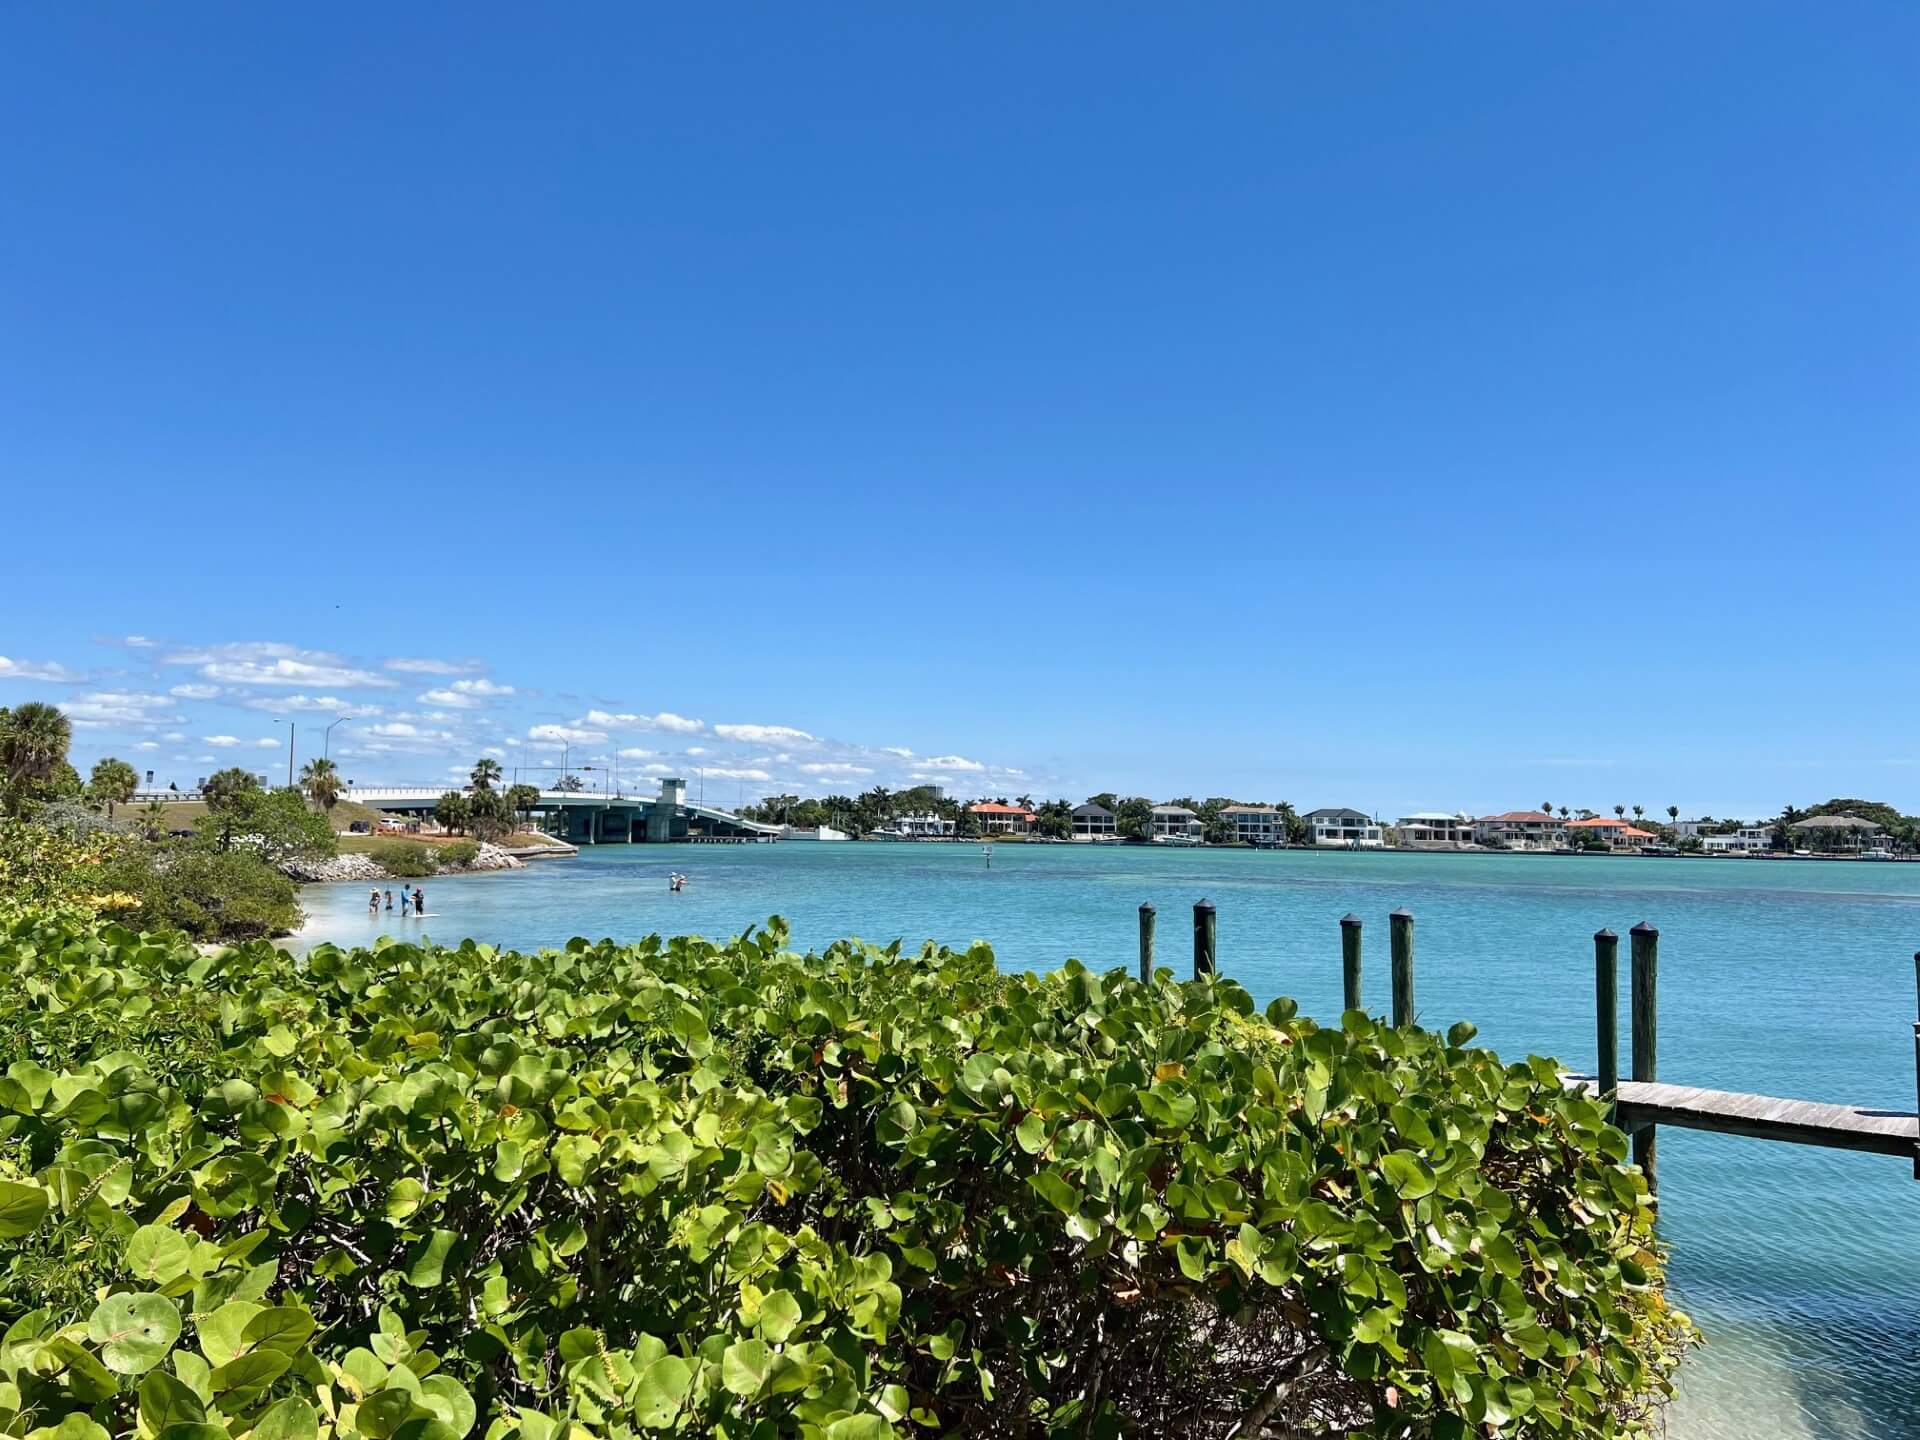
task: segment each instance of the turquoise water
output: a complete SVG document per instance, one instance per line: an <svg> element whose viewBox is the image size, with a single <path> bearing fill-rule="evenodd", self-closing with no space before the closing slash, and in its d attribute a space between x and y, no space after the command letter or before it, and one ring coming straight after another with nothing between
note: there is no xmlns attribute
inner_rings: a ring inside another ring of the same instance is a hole
<svg viewBox="0 0 1920 1440"><path fill-rule="evenodd" d="M1643 919L1661 929L1661 1077L1670 1081L1909 1109L1914 1106L1914 952L1920 948L1920 865L1448 855L1212 851L1000 845L989 869L976 845L790 845L729 847L610 847L512 872L429 881L426 922L367 916L364 891L348 885L308 889L306 942L364 943L380 932L478 937L523 949L581 936L635 938L653 931L727 936L778 912L802 947L853 934L872 940L989 941L1007 968L1049 968L1072 956L1099 968L1136 963L1136 906L1149 899L1159 908L1160 964L1190 964L1190 905L1204 895L1218 906L1218 963L1261 1000L1284 992L1325 1020L1341 1008L1338 918L1351 910L1365 920L1368 1007L1387 1009L1386 915L1402 904L1416 915L1417 1011L1429 1026L1469 1018L1502 1054L1551 1053L1584 1070L1594 1066L1592 932L1605 925L1622 935L1621 992L1626 1002L1626 930ZM1682 1440L1920 1436L1920 1191L1903 1161L1669 1130L1659 1136L1662 1230L1673 1249L1672 1286L1710 1339L1686 1371L1669 1432ZM692 877L681 895L666 890L673 867Z"/></svg>

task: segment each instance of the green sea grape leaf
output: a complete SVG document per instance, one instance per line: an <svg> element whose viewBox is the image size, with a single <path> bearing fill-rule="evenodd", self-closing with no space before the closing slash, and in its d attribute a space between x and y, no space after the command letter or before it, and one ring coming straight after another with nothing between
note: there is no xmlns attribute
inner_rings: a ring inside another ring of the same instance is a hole
<svg viewBox="0 0 1920 1440"><path fill-rule="evenodd" d="M685 1361L674 1355L663 1355L644 1368L638 1375L631 1408L638 1423L648 1428L667 1428L679 1413L692 1378L692 1371Z"/></svg>
<svg viewBox="0 0 1920 1440"><path fill-rule="evenodd" d="M1408 1151L1392 1151L1382 1157L1379 1163L1381 1171L1403 1200L1416 1200L1432 1194L1436 1186L1436 1180L1433 1170L1416 1155Z"/></svg>
<svg viewBox="0 0 1920 1440"><path fill-rule="evenodd" d="M256 1423L252 1432L252 1440L318 1440L318 1415L312 1404L297 1395L282 1399L267 1409Z"/></svg>
<svg viewBox="0 0 1920 1440"><path fill-rule="evenodd" d="M205 1408L199 1396L186 1384L164 1370L154 1369L143 1377L138 1388L139 1412L142 1424L148 1432L156 1435L177 1423L197 1423L205 1418Z"/></svg>
<svg viewBox="0 0 1920 1440"><path fill-rule="evenodd" d="M191 1263L192 1247L184 1235L167 1225L151 1224L139 1227L129 1241L125 1253L126 1265L136 1277L150 1283L164 1285L187 1274Z"/></svg>
<svg viewBox="0 0 1920 1440"><path fill-rule="evenodd" d="M49 1208L49 1196L41 1185L0 1179L0 1238L8 1239L21 1237L35 1230L46 1216Z"/></svg>
<svg viewBox="0 0 1920 1440"><path fill-rule="evenodd" d="M122 1374L144 1374L163 1360L181 1332L181 1318L176 1304L162 1295L149 1293L123 1292L108 1297L94 1309L88 1323L88 1336L100 1349L100 1359L108 1368Z"/></svg>

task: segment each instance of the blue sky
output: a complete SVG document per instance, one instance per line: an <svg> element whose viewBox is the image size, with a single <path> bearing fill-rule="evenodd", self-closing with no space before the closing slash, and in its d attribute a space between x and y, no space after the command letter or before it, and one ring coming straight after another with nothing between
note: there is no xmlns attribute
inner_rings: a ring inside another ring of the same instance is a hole
<svg viewBox="0 0 1920 1440"><path fill-rule="evenodd" d="M1920 114L1911 97L1920 15L1910 4L1619 6L742 6L135 7L14 6L0 25L0 485L9 519L0 702L55 698L80 718L77 759L115 752L184 781L232 758L284 766L283 717L306 739L342 712L332 745L354 779L436 782L486 747L534 764L568 731L575 761L710 772L710 786L826 792L937 775L959 792L1222 794L1381 811L1627 803L1736 815L1850 793L1920 809L1915 539L1920 532Z"/></svg>

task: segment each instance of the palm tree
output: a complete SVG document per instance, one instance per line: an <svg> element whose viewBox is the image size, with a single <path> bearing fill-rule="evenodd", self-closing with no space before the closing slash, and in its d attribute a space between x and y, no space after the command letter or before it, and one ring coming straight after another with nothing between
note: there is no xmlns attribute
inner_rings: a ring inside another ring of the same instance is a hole
<svg viewBox="0 0 1920 1440"><path fill-rule="evenodd" d="M8 712L0 711L0 772L4 772L9 810L18 814L32 793L52 780L66 762L72 736L72 722L55 706L42 702L26 702Z"/></svg>
<svg viewBox="0 0 1920 1440"><path fill-rule="evenodd" d="M1617 804L1613 808L1617 818L1623 819L1626 806Z"/></svg>
<svg viewBox="0 0 1920 1440"><path fill-rule="evenodd" d="M1563 804L1558 807L1560 817L1564 823L1567 820L1570 814L1569 806Z"/></svg>
<svg viewBox="0 0 1920 1440"><path fill-rule="evenodd" d="M108 818L112 819L116 803L125 803L131 799L139 781L138 772L128 762L109 756L96 763L90 773L89 791L95 801L106 805Z"/></svg>
<svg viewBox="0 0 1920 1440"><path fill-rule="evenodd" d="M1677 839L1677 821L1679 810L1678 805L1668 805L1667 812L1669 816L1670 825L1674 830Z"/></svg>
<svg viewBox="0 0 1920 1440"><path fill-rule="evenodd" d="M327 758L314 758L304 766L300 774L300 787L310 801L331 812L340 797L342 782L334 762Z"/></svg>
<svg viewBox="0 0 1920 1440"><path fill-rule="evenodd" d="M1550 817L1554 812L1554 807L1553 803L1549 801L1542 804L1541 808L1542 812Z"/></svg>
<svg viewBox="0 0 1920 1440"><path fill-rule="evenodd" d="M169 828L169 819L168 808L164 801L156 798L149 801L141 810L139 820L145 838L150 841L159 841L167 835Z"/></svg>
<svg viewBox="0 0 1920 1440"><path fill-rule="evenodd" d="M242 795L260 790L259 779L252 773L236 767L230 767L219 771L205 781L202 787L202 797L210 810L219 811L230 808Z"/></svg>
<svg viewBox="0 0 1920 1440"><path fill-rule="evenodd" d="M1644 818L1644 807L1637 804L1632 807L1637 822Z"/></svg>
<svg viewBox="0 0 1920 1440"><path fill-rule="evenodd" d="M470 781L472 789L477 792L489 792L502 777L502 767L498 760L491 757L483 757L476 761L470 774Z"/></svg>
<svg viewBox="0 0 1920 1440"><path fill-rule="evenodd" d="M459 791L449 790L440 797L435 806L434 817L444 830L451 832L463 831L471 819L471 806L466 796Z"/></svg>

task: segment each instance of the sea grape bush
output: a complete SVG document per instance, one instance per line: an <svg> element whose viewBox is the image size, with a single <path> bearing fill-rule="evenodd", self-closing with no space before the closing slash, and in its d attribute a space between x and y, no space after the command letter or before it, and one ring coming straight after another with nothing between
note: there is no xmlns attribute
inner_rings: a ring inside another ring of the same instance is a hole
<svg viewBox="0 0 1920 1440"><path fill-rule="evenodd" d="M670 1433L831 1440L902 1435L1618 1435L1648 1426L1692 1331L1664 1302L1646 1192L1618 1132L1543 1059L1506 1067L1469 1036L1391 1030L1358 1014L1322 1029L1277 1001L1263 1018L1231 980L1150 984L1071 965L1049 976L1003 976L985 947L906 954L850 942L796 956L780 922L720 946L689 938L516 954L481 945L314 950L302 963L260 941L218 952L69 915L25 915L0 930L0 1434L39 1440L514 1440L582 1440Z"/></svg>

